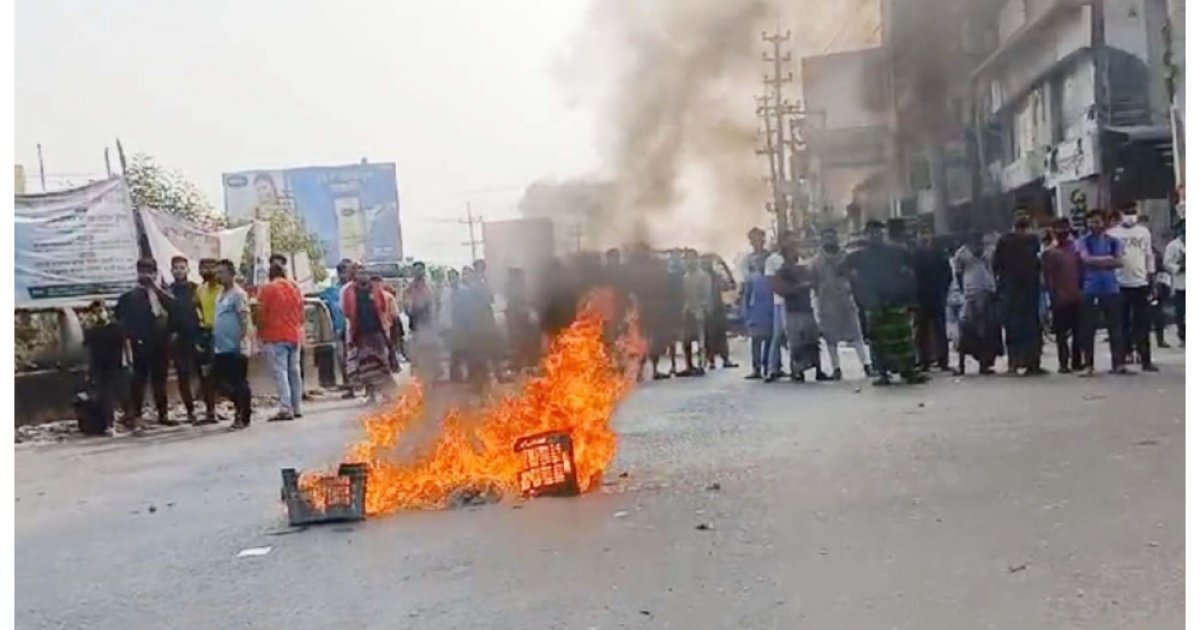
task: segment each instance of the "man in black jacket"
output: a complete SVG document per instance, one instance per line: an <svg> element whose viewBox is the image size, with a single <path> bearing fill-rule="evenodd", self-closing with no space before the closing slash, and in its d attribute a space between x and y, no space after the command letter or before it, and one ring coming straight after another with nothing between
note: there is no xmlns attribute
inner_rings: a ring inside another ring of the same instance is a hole
<svg viewBox="0 0 1200 630"><path fill-rule="evenodd" d="M175 426L179 424L168 417L166 387L169 348L175 307L173 298L158 285L157 265L154 259L146 258L137 261L138 286L121 295L116 306L116 318L129 342L133 359L133 373L131 387L130 412L125 422L132 429L139 430L147 380L151 386L160 425Z"/></svg>
<svg viewBox="0 0 1200 630"><path fill-rule="evenodd" d="M198 350L201 344L201 325L197 292L197 284L189 280L189 260L182 256L175 256L170 263L174 281L170 287L172 297L175 305L173 337L170 346L170 358L175 368L180 397L186 408L188 422L192 424L211 424L216 422L212 389L203 370L199 369ZM206 409L205 421L197 421L192 386L193 375L199 375Z"/></svg>
<svg viewBox="0 0 1200 630"><path fill-rule="evenodd" d="M914 252L914 267L916 282L917 305L915 318L916 328L918 363L923 371L927 371L935 364L942 370L949 370L949 349L946 324L946 304L953 275L947 250L937 242L930 231L925 230L919 235L918 245Z"/></svg>

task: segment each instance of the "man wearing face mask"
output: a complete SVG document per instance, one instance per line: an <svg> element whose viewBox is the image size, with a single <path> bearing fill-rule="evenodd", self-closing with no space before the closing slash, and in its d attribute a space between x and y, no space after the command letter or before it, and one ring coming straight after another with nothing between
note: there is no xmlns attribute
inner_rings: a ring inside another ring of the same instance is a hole
<svg viewBox="0 0 1200 630"><path fill-rule="evenodd" d="M1152 235L1146 226L1139 224L1136 205L1131 204L1124 209L1121 215L1120 224L1109 229L1108 235L1120 242L1122 247L1121 266L1116 270L1117 281L1120 287L1120 306L1124 321L1128 322L1127 330L1131 336L1123 336L1123 353L1126 358L1136 349L1143 372L1157 372L1157 368L1151 361L1149 337L1150 323L1151 281L1155 271L1155 263L1152 245Z"/></svg>
<svg viewBox="0 0 1200 630"><path fill-rule="evenodd" d="M171 332L174 328L173 321L174 300L157 283L159 277L155 259L147 258L137 261L138 286L120 296L115 309L116 317L130 345L133 359L133 374L131 386L130 414L124 422L128 428L139 430L147 380L151 386L160 425L175 427L178 423L168 418L166 387Z"/></svg>

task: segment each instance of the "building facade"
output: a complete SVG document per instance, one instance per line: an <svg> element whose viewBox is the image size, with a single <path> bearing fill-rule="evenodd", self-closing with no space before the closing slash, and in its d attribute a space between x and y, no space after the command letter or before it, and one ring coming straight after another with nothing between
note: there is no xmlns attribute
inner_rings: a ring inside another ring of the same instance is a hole
<svg viewBox="0 0 1200 630"><path fill-rule="evenodd" d="M969 83L979 176L975 205L985 219L996 219L1020 206L1042 219L1064 215L1080 222L1089 208L1119 208L1135 202L1160 223L1167 222L1174 183L1170 114L1171 106L1163 61L1166 48L1167 7L1164 0L1004 0L979 13L972 27L980 41L994 42L994 47L970 73Z"/></svg>

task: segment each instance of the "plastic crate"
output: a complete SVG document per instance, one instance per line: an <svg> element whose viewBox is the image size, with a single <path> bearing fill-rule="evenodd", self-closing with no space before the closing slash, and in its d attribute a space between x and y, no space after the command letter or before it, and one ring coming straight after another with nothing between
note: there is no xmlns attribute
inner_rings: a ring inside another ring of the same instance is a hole
<svg viewBox="0 0 1200 630"><path fill-rule="evenodd" d="M287 509L289 524L294 526L330 522L356 521L365 519L365 497L367 478L367 467L362 464L341 464L336 475L321 480L320 489L323 493L324 507L314 506L299 487L299 475L295 469L285 469L281 471L283 480L282 497Z"/></svg>
<svg viewBox="0 0 1200 630"><path fill-rule="evenodd" d="M518 477L519 489L522 495L529 497L544 496L573 496L579 493L571 439L569 434L560 432L547 432L521 438L514 444L514 450L523 456L523 465Z"/></svg>

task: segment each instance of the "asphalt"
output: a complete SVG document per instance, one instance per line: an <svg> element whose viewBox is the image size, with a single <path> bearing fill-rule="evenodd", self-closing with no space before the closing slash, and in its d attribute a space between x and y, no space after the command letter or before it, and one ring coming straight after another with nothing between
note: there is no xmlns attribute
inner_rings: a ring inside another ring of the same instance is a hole
<svg viewBox="0 0 1200 630"><path fill-rule="evenodd" d="M1182 350L1161 352L1162 374L1089 378L938 377L921 387L874 388L860 378L827 385L744 382L741 369L645 385L623 404L615 420L621 443L604 487L586 496L393 515L356 524L289 532L279 500L279 468L329 465L356 434L361 407L329 402L292 424L256 424L246 432L184 431L150 437L16 447L16 625L21 628L492 628L1179 628L1184 620L1184 366ZM241 549L271 546L265 557L236 558Z"/></svg>

